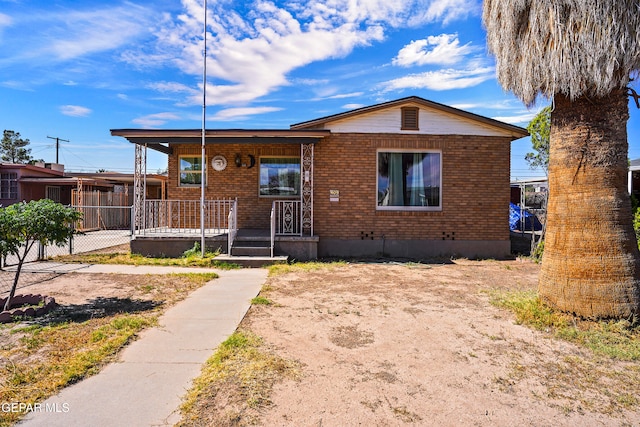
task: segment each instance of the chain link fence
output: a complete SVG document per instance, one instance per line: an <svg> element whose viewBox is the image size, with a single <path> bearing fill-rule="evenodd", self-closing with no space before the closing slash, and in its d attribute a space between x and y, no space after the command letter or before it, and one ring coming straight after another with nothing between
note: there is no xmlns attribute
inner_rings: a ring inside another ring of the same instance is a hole
<svg viewBox="0 0 640 427"><path fill-rule="evenodd" d="M64 255L102 251L106 249L129 244L132 236L131 225L132 206L82 206L75 208L83 213L83 220L76 224L78 233L62 246L50 245L44 246L37 243L31 248L25 259L25 264L54 257ZM16 267L19 261L17 256L9 255L4 258L0 257L0 297L8 292L12 286ZM57 274L45 269L39 269L27 268L32 273L41 273L37 275L21 275L18 287L23 287L35 281L47 280L49 276Z"/></svg>

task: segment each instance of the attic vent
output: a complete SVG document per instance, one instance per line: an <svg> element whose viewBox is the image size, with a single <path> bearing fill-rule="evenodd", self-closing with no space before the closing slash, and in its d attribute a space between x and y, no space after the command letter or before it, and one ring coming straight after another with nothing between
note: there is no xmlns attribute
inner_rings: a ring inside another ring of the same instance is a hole
<svg viewBox="0 0 640 427"><path fill-rule="evenodd" d="M419 124L418 115L419 109L416 107L404 107L400 109L402 113L401 124L401 130L419 130Z"/></svg>

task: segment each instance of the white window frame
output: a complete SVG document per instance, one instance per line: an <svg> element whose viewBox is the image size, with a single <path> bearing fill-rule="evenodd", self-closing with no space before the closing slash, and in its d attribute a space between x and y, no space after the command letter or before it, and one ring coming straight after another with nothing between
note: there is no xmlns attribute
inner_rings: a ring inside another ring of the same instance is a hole
<svg viewBox="0 0 640 427"><path fill-rule="evenodd" d="M435 211L442 211L443 203L442 191L443 173L442 165L443 163L443 157L442 150L428 149L410 149L380 148L376 150L376 176L375 174L376 186L375 203L377 211L416 211L420 212ZM439 168L440 172L439 193L439 206L380 206L379 204L378 195L380 194L379 183L379 153L423 153L427 154L431 153L435 154L439 154Z"/></svg>
<svg viewBox="0 0 640 427"><path fill-rule="evenodd" d="M298 199L301 197L302 191L302 160L300 156L292 155L270 155L268 156L260 156L258 164L258 197L263 198ZM298 189L298 194L290 195L267 195L261 194L261 184L262 164L262 160L267 158L290 159L296 159L299 164L299 176Z"/></svg>
<svg viewBox="0 0 640 427"><path fill-rule="evenodd" d="M190 171L186 171L181 168L181 160L184 158L202 158L202 155L185 154L178 156L178 174L177 178L179 187L194 188L200 188L202 184L202 176L201 179L201 183L193 184L186 183L182 183L181 176L183 172L188 173L202 174L202 170ZM207 177L208 171L206 167L206 158L205 161L205 174L204 178L205 186L207 185Z"/></svg>

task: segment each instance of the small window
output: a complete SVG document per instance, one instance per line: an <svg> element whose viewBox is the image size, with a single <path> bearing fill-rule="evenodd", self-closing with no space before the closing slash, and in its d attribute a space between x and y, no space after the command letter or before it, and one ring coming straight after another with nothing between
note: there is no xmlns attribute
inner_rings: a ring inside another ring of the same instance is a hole
<svg viewBox="0 0 640 427"><path fill-rule="evenodd" d="M260 159L259 196L279 196L283 197L300 195L300 157L266 157Z"/></svg>
<svg viewBox="0 0 640 427"><path fill-rule="evenodd" d="M0 176L0 199L18 199L17 173L2 173Z"/></svg>
<svg viewBox="0 0 640 427"><path fill-rule="evenodd" d="M377 206L378 210L441 210L441 152L378 152L378 180L377 185L378 189Z"/></svg>
<svg viewBox="0 0 640 427"><path fill-rule="evenodd" d="M405 107L401 109L402 114L402 118L401 129L404 130L419 130L419 109L416 107Z"/></svg>
<svg viewBox="0 0 640 427"><path fill-rule="evenodd" d="M200 186L202 183L202 169L201 156L184 156L179 158L180 179L179 184L181 186Z"/></svg>

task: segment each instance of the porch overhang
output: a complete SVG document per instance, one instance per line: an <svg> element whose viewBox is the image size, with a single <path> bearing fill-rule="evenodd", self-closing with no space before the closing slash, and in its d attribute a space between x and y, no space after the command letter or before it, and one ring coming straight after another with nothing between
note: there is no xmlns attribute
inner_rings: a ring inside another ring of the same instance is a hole
<svg viewBox="0 0 640 427"><path fill-rule="evenodd" d="M330 130L262 130L240 129L207 129L205 133L205 145L224 144L271 144L275 143L292 144L314 144L331 134ZM170 155L173 151L171 144L202 144L202 130L198 129L171 130L155 129L111 129L111 135L123 137L132 143L146 146L151 149Z"/></svg>

